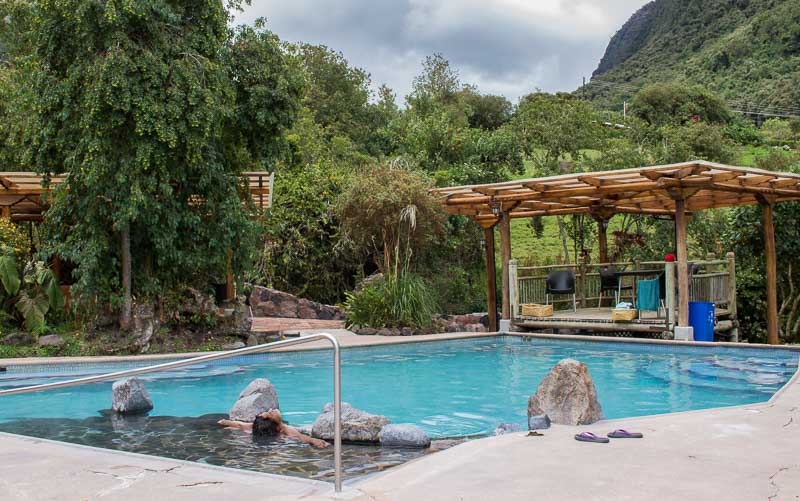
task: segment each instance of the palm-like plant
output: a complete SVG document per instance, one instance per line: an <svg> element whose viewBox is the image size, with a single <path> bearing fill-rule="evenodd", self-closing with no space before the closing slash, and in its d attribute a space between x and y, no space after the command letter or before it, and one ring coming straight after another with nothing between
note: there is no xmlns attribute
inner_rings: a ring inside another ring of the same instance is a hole
<svg viewBox="0 0 800 501"><path fill-rule="evenodd" d="M2 310L0 314L4 319L18 322L22 324L24 328L38 337L46 330L46 316L49 311L64 308L64 297L55 274L42 261L27 261L20 271L13 249L3 246L0 250L0 283L2 283Z"/></svg>

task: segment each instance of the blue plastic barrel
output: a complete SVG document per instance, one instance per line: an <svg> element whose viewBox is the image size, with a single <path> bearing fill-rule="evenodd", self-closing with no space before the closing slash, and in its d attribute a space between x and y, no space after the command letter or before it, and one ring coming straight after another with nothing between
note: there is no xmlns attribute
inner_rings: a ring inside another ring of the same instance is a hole
<svg viewBox="0 0 800 501"><path fill-rule="evenodd" d="M714 303L706 302L689 302L689 323L693 328L694 341L703 341L714 342L715 313L715 307Z"/></svg>

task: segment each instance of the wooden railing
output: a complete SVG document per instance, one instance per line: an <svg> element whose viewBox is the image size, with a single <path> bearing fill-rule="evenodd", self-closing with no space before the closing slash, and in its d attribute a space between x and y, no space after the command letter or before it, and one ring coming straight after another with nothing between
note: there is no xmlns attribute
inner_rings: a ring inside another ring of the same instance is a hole
<svg viewBox="0 0 800 501"><path fill-rule="evenodd" d="M665 304L670 313L667 318L674 319L676 314L677 294L676 264L672 262L658 261L634 262L621 262L597 264L570 264L524 267L518 266L516 260L511 260L509 268L510 282L512 286L510 298L512 317L519 316L521 304L544 304L546 300L546 277L551 271L572 269L575 273L577 302L580 308L597 308L600 298L600 268L612 267L620 271L637 270L637 276L619 276L623 288L621 300L633 301L636 280L651 279L666 274L666 293ZM723 308L735 316L736 300L735 257L730 252L724 260L713 259L693 262L691 267L694 271L690 283L690 301L713 302L719 308ZM550 296L550 302L556 306L572 304L572 296ZM610 307L614 299L613 291L606 291L603 296L603 304Z"/></svg>

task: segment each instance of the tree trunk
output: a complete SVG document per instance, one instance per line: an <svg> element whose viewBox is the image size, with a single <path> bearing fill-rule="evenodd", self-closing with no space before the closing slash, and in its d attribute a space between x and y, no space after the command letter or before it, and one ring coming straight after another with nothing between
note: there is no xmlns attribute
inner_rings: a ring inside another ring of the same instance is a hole
<svg viewBox="0 0 800 501"><path fill-rule="evenodd" d="M131 326L132 308L132 290L131 267L130 225L125 225L122 229L120 238L121 238L122 277L122 285L124 298L119 320L120 328L124 331L129 330Z"/></svg>
<svg viewBox="0 0 800 501"><path fill-rule="evenodd" d="M562 246L565 260L565 264L569 265L571 261L570 259L566 235L562 218L559 214L556 218L558 224L560 237L562 242Z"/></svg>

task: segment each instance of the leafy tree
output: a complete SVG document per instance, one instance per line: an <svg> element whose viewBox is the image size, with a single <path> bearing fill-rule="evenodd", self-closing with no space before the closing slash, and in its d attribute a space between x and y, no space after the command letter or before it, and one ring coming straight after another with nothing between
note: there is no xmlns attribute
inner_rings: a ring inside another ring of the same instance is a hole
<svg viewBox="0 0 800 501"><path fill-rule="evenodd" d="M382 130L397 113L397 109L391 89L385 86L380 89L377 103L369 102L372 96L370 75L361 68L352 67L341 52L337 52L323 45L303 44L293 48L298 64L302 67L306 82L306 92L303 101L304 105L313 112L315 122L320 125L328 138L339 136L349 138L364 153L374 155L387 154L385 140L381 135Z"/></svg>
<svg viewBox="0 0 800 501"><path fill-rule="evenodd" d="M489 130L494 130L499 128L509 122L513 114L514 109L510 101L503 96L480 94L474 86L466 86L462 92L460 98L468 110L468 122L470 127Z"/></svg>
<svg viewBox="0 0 800 501"><path fill-rule="evenodd" d="M411 92L406 99L408 107L421 115L425 115L433 111L438 106L446 106L456 104L458 100L458 96L462 88L458 73L441 53L436 53L426 57L422 64L422 73L414 78Z"/></svg>
<svg viewBox="0 0 800 501"><path fill-rule="evenodd" d="M761 131L770 144L785 144L794 140L796 135L793 131L789 121L779 118L770 118L761 126Z"/></svg>
<svg viewBox="0 0 800 501"><path fill-rule="evenodd" d="M420 254L443 232L444 212L440 202L430 195L431 183L422 176L411 171L389 165L379 165L353 177L350 184L337 202L336 213L341 223L341 231L359 252L372 258L383 273L397 275L402 269L406 269L413 255Z"/></svg>
<svg viewBox="0 0 800 501"><path fill-rule="evenodd" d="M723 100L702 88L696 86L690 87L674 84L652 84L643 88L635 97L631 105L631 110L633 114L650 124L656 126L685 124L694 121L701 121L719 124L728 123L731 119L731 114Z"/></svg>
<svg viewBox="0 0 800 501"><path fill-rule="evenodd" d="M338 220L333 210L334 204L346 186L353 170L370 162L370 158L362 155L348 138L338 137L328 140L319 124L315 123L312 111L304 108L288 137L290 154L286 161L278 165L272 207L264 229L264 246L255 281L301 296L328 303L335 303L343 300L345 292L353 287L360 263L350 247L343 242Z"/></svg>
<svg viewBox="0 0 800 501"><path fill-rule="evenodd" d="M278 149L280 131L291 122L296 91L290 79L281 78L282 59L273 47L278 40L258 28L228 32L229 14L218 0L200 2L155 0L117 0L99 3L76 0L45 0L35 5L32 24L37 34L33 48L39 65L31 80L38 112L35 126L30 128L30 163L43 174L68 173L67 181L55 190L45 226L51 243L47 249L77 264L77 288L87 299L95 293L121 307L120 323L123 328L129 325L132 297L146 301L179 284L222 279L228 261L236 273L251 261L255 227L242 203L238 168L271 164L270 157ZM247 114L236 115L244 107L252 108ZM248 70L246 61L257 65Z"/></svg>
<svg viewBox="0 0 800 501"><path fill-rule="evenodd" d="M533 159L537 167L547 173L556 172L558 161L569 157L576 160L580 155L581 150L594 147L599 139L606 132L598 121L589 103L568 94L558 94L554 95L538 92L523 97L518 107L516 115L513 120L512 125L526 154Z"/></svg>
<svg viewBox="0 0 800 501"><path fill-rule="evenodd" d="M662 140L657 157L658 163L671 163L682 162L699 159L724 163L732 163L735 155L734 145L726 137L720 127L703 122L699 122L683 126L671 126L665 127L661 130Z"/></svg>

